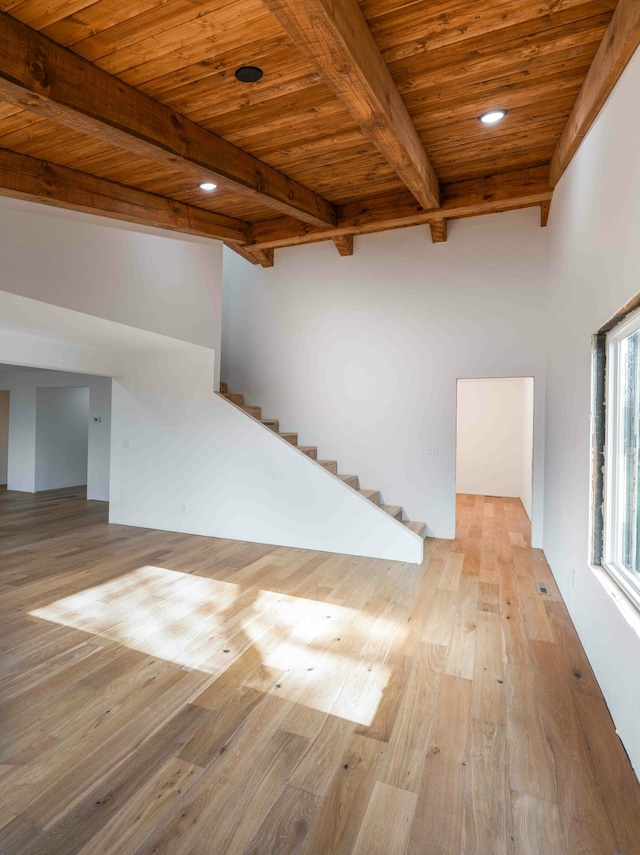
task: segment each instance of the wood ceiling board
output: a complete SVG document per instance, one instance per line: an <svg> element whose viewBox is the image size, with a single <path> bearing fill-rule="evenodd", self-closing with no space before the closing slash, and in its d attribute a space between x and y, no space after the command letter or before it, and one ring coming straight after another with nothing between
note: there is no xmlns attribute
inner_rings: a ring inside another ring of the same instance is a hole
<svg viewBox="0 0 640 855"><path fill-rule="evenodd" d="M589 52L594 55L608 25L610 14L604 13L587 19L588 25L576 31L574 25L566 25L546 31L542 34L515 39L503 44L494 41L491 49L471 51L457 61L428 55L430 62L424 62L422 68L415 68L416 63L402 64L402 68L394 68L394 78L401 94L432 90L448 86L460 87L480 81L487 81L561 60L571 61ZM433 53L448 53L448 51L437 51Z"/></svg>
<svg viewBox="0 0 640 855"><path fill-rule="evenodd" d="M159 77L140 87L148 95L190 115L199 110L211 123L215 117L257 105L266 104L271 100L299 93L321 83L320 75L308 69L307 65L299 62L284 64L281 55L277 52L266 57L252 58L253 62L264 70L265 76L261 81L253 84L243 84L235 78L235 74L225 69L220 70L200 63L184 67L173 73ZM231 65L231 69L238 68L246 57L246 53L244 58L237 57Z"/></svg>
<svg viewBox="0 0 640 855"><path fill-rule="evenodd" d="M585 73L584 69L577 69L561 78L556 78L555 93L550 88L550 83L555 78L551 75L537 79L520 81L498 87L492 87L493 104L498 104L508 111L505 122L509 120L509 111L515 111L521 108L530 108L534 110L540 105L544 105L545 97L555 101L561 98L575 98L580 88ZM419 130L426 132L431 128L458 123L461 129L475 128L478 123L478 115L491 104L490 96L484 102L478 97L475 103L459 104L452 99L443 104L430 103L429 115L423 126L419 126ZM491 146L491 128L487 126L484 139L487 145Z"/></svg>
<svg viewBox="0 0 640 855"><path fill-rule="evenodd" d="M258 65L261 57L277 51L284 53L288 51L287 60L301 65L301 58L282 33L273 30L271 18L262 19L242 25L241 21L223 37L214 42L210 36L185 36L185 41L164 47L156 46L156 39L152 39L144 52L137 56L138 46L133 47L129 58L123 57L121 52L95 61L96 64L134 86L140 86L181 68L197 63L203 63L203 68L219 68L233 74L237 67L244 65ZM307 71L311 70L310 66L304 66Z"/></svg>
<svg viewBox="0 0 640 855"><path fill-rule="evenodd" d="M91 0L49 0L45 3L40 0L24 0L24 2L0 2L0 10L9 12L17 19L40 31L65 17L74 15L90 4Z"/></svg>
<svg viewBox="0 0 640 855"><path fill-rule="evenodd" d="M260 0L234 0L230 3L220 4L210 3L183 3L178 0L133 18L72 45L75 52L111 72L117 74L181 49L188 51L190 45L199 46L208 41L211 54L215 55L217 51L238 38L243 26L255 30L256 22L261 22L267 32L277 34L281 33Z"/></svg>
<svg viewBox="0 0 640 855"><path fill-rule="evenodd" d="M451 153L459 153L468 160L475 158L484 153L494 155L495 149L506 153L523 144L535 145L539 142L544 142L549 145L553 145L553 140L559 138L566 123L570 109L569 104L564 113L558 115L556 108L549 116L543 112L524 117L513 125L500 128L500 134L496 134L489 144L485 141L479 141L473 132L465 135L457 133L453 127L449 130L446 128L436 129L428 135L432 151L441 157Z"/></svg>
<svg viewBox="0 0 640 855"><path fill-rule="evenodd" d="M61 44L70 47L97 37L110 43L118 43L118 38L123 46L131 42L131 38L143 38L145 23L148 28L151 24L151 16L155 15L155 26L166 28L174 25L181 20L188 20L193 17L194 4L188 0L135 0L135 4L127 0L95 0L78 13L63 17L57 22L41 30L44 34ZM172 3L173 15L167 13L165 6ZM116 27L120 27L117 32L111 33ZM213 8L213 3L209 2L208 8ZM127 22L137 22L132 26Z"/></svg>
<svg viewBox="0 0 640 855"><path fill-rule="evenodd" d="M399 60L469 40L482 35L491 34L499 40L501 30L507 30L519 23L532 20L543 20L546 16L572 9L579 10L576 14L584 14L584 0L547 0L534 4L527 0L444 0L435 5L429 0L421 1L370 21L371 30L386 62L391 64ZM617 0L610 0L610 7L612 14Z"/></svg>
<svg viewBox="0 0 640 855"><path fill-rule="evenodd" d="M249 155L187 120L53 43L3 13L0 17L0 90L3 100L27 107L30 111L154 161L175 164L196 182L212 177L222 186L267 205L313 221L334 222L335 213L329 203Z"/></svg>
<svg viewBox="0 0 640 855"><path fill-rule="evenodd" d="M248 234L248 224L146 193L26 156L0 149L0 195L43 202L54 206L94 213L118 219L216 239L244 241Z"/></svg>
<svg viewBox="0 0 640 855"><path fill-rule="evenodd" d="M403 74L432 77L447 71L455 71L459 68L465 69L467 65L485 61L519 48L523 49L523 58L534 53L550 39L563 38L572 33L579 39L582 33L596 25L601 15L606 23L612 16L611 0L590 0L579 7L563 10L539 17L531 17L496 32L492 31L468 38L462 41L388 63L395 80L402 79Z"/></svg>
<svg viewBox="0 0 640 855"><path fill-rule="evenodd" d="M486 153L470 166L454 162L444 161L442 167L443 171L447 176L447 183L455 183L467 180L479 180L490 174L497 168L503 169L507 172L517 171L542 166L548 167L553 144L544 144L540 147L533 149L524 148L513 152L508 156L501 158L499 164L490 153Z"/></svg>

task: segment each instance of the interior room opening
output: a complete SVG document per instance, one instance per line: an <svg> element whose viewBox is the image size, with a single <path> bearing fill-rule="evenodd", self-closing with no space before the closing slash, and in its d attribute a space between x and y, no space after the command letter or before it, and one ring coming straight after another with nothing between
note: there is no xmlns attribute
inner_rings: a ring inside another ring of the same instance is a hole
<svg viewBox="0 0 640 855"><path fill-rule="evenodd" d="M466 378L457 380L456 473L456 493L489 496L519 498L530 520L532 515L534 382L533 377L500 377L496 378Z"/></svg>
<svg viewBox="0 0 640 855"><path fill-rule="evenodd" d="M0 486L6 486L7 482L8 461L9 414L10 400L10 391L0 389Z"/></svg>
<svg viewBox="0 0 640 855"><path fill-rule="evenodd" d="M36 389L36 454L35 487L36 492L88 485L89 387L42 387Z"/></svg>

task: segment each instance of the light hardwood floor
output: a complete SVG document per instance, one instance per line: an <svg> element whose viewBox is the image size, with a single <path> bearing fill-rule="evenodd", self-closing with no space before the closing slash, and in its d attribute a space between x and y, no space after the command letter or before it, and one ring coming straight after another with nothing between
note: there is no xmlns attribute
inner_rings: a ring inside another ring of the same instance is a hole
<svg viewBox="0 0 640 855"><path fill-rule="evenodd" d="M518 500L460 496L456 541L427 540L422 567L107 525L105 504L86 502L77 489L33 496L0 491L2 694L0 849L3 853L220 855L270 853L385 855L538 855L640 853L640 790L542 553L529 548L529 524ZM536 580L549 584L551 597L536 593Z"/></svg>

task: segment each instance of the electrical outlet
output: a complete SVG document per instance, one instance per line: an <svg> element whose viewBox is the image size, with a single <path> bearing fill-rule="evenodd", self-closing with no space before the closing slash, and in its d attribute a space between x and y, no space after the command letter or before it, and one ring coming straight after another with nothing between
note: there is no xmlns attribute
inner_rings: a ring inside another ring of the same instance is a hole
<svg viewBox="0 0 640 855"><path fill-rule="evenodd" d="M123 440L122 443L122 449L126 450L129 449L129 441L127 440Z"/></svg>
<svg viewBox="0 0 640 855"><path fill-rule="evenodd" d="M439 453L439 448L436 446L431 446L427 448L427 454L431 456L437 456Z"/></svg>
<svg viewBox="0 0 640 855"><path fill-rule="evenodd" d="M181 515L186 515L187 513L187 506L185 505L181 505L180 507L180 511Z"/></svg>

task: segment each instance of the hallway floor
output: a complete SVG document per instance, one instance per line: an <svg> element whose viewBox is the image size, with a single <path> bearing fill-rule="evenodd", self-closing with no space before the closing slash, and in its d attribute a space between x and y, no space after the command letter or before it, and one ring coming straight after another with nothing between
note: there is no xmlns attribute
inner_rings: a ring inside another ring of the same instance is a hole
<svg viewBox="0 0 640 855"><path fill-rule="evenodd" d="M529 524L519 500L459 496L457 540L426 540L422 566L106 525L107 505L85 501L81 489L30 495L0 491L0 635L2 671L0 722L0 852L63 855L244 855L338 855L507 855L640 855L640 789L542 553L529 547ZM537 580L549 586L548 596L536 592Z"/></svg>

